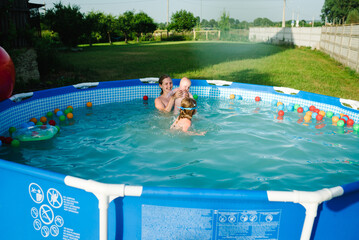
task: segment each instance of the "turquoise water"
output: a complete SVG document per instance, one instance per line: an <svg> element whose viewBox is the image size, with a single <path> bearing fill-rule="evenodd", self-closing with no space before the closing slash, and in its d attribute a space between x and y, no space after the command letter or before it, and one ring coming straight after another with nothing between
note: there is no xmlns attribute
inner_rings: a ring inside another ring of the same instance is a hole
<svg viewBox="0 0 359 240"><path fill-rule="evenodd" d="M86 179L92 179L107 183L123 183L132 185L229 189L270 190L316 190L326 187L332 187L359 180L359 135L347 127L343 131L326 120L323 126L312 122L306 126L299 120L302 115L292 112L286 112L283 120L277 120L275 109L268 104L231 100L219 100L203 98L198 101L198 111L193 120L193 131L207 131L206 136L192 136L169 129L176 116L159 112L155 109L152 98L148 103L141 100L95 106L91 109L83 108L74 110L74 119L61 125L61 131L55 138L46 141L21 143L19 148L4 146L0 148L0 158Z"/></svg>

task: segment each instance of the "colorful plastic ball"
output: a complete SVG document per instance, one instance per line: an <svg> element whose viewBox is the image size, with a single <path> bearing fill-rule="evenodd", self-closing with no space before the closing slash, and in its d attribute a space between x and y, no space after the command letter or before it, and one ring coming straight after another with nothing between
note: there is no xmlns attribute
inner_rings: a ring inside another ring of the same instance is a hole
<svg viewBox="0 0 359 240"><path fill-rule="evenodd" d="M47 111L46 116L49 118L53 117L53 112L48 112Z"/></svg>
<svg viewBox="0 0 359 240"><path fill-rule="evenodd" d="M65 116L69 119L72 119L73 118L73 114L71 113L69 113Z"/></svg>
<svg viewBox="0 0 359 240"><path fill-rule="evenodd" d="M315 109L314 112L318 114L319 114L320 110L319 109Z"/></svg>
<svg viewBox="0 0 359 240"><path fill-rule="evenodd" d="M230 94L229 98L231 99L235 99L235 94Z"/></svg>
<svg viewBox="0 0 359 240"><path fill-rule="evenodd" d="M295 111L296 110L301 106L299 104L295 104L294 107Z"/></svg>
<svg viewBox="0 0 359 240"><path fill-rule="evenodd" d="M10 143L14 140L10 137L6 137L4 141L4 143L8 144L12 144Z"/></svg>
<svg viewBox="0 0 359 240"><path fill-rule="evenodd" d="M56 122L54 120L50 120L49 123L49 125L54 126L56 125Z"/></svg>
<svg viewBox="0 0 359 240"><path fill-rule="evenodd" d="M57 108L57 109L54 110L54 112L56 115L58 111L59 111L61 110Z"/></svg>
<svg viewBox="0 0 359 240"><path fill-rule="evenodd" d="M338 128L339 127L343 127L345 124L343 120L339 120L337 123Z"/></svg>
<svg viewBox="0 0 359 240"><path fill-rule="evenodd" d="M337 123L339 121L339 117L337 116L333 116L332 118L332 122L335 123Z"/></svg>
<svg viewBox="0 0 359 240"><path fill-rule="evenodd" d="M345 114L344 116L343 114L342 119L345 119L347 122L349 120L349 116L348 118Z"/></svg>
<svg viewBox="0 0 359 240"><path fill-rule="evenodd" d="M67 118L63 115L62 114L59 118L60 121L65 121L66 119Z"/></svg>
<svg viewBox="0 0 359 240"><path fill-rule="evenodd" d="M47 118L43 116L43 117L40 118L40 122L45 123L47 122Z"/></svg>
<svg viewBox="0 0 359 240"><path fill-rule="evenodd" d="M69 113L72 113L73 111L73 107L72 106L68 106L66 110L68 110Z"/></svg>
<svg viewBox="0 0 359 240"><path fill-rule="evenodd" d="M347 125L350 126L352 126L354 124L354 120L350 119L347 120Z"/></svg>
<svg viewBox="0 0 359 240"><path fill-rule="evenodd" d="M23 128L28 128L29 127L28 123L22 123L20 127ZM31 121L31 123L32 123L32 122Z"/></svg>
<svg viewBox="0 0 359 240"><path fill-rule="evenodd" d="M277 103L278 101L274 99L274 100L271 101L271 105L273 106L277 106Z"/></svg>
<svg viewBox="0 0 359 240"><path fill-rule="evenodd" d="M37 119L36 118L32 118L29 120L35 124L37 123Z"/></svg>
<svg viewBox="0 0 359 240"><path fill-rule="evenodd" d="M285 111L281 110L279 111L278 112L279 117L280 116L284 116L284 112Z"/></svg>
<svg viewBox="0 0 359 240"><path fill-rule="evenodd" d="M87 102L86 105L88 107L92 107L92 102Z"/></svg>
<svg viewBox="0 0 359 240"><path fill-rule="evenodd" d="M322 121L323 119L323 115L317 114L316 117L317 122L318 121Z"/></svg>
<svg viewBox="0 0 359 240"><path fill-rule="evenodd" d="M342 118L347 117L345 118L349 119L351 118L347 115L342 115Z"/></svg>
<svg viewBox="0 0 359 240"><path fill-rule="evenodd" d="M310 122L312 118L311 116L307 114L307 115L304 116L304 121L306 122Z"/></svg>
<svg viewBox="0 0 359 240"><path fill-rule="evenodd" d="M35 123L31 121L26 124L30 127L31 126L35 126Z"/></svg>
<svg viewBox="0 0 359 240"><path fill-rule="evenodd" d="M40 126L44 124L41 122L38 122L35 124Z"/></svg>
<svg viewBox="0 0 359 240"><path fill-rule="evenodd" d="M60 111L57 111L56 115L59 117L63 115L63 113L60 109Z"/></svg>
<svg viewBox="0 0 359 240"><path fill-rule="evenodd" d="M239 100L243 100L242 96L240 95L236 95L236 99Z"/></svg>
<svg viewBox="0 0 359 240"><path fill-rule="evenodd" d="M303 108L302 107L298 107L297 110L298 113L303 113Z"/></svg>
<svg viewBox="0 0 359 240"><path fill-rule="evenodd" d="M313 112L309 111L308 112L307 110L306 115L312 116Z"/></svg>
<svg viewBox="0 0 359 240"><path fill-rule="evenodd" d="M0 48L0 97L0 101L10 98L12 94L15 83L15 68L12 60L8 53L1 47Z"/></svg>
<svg viewBox="0 0 359 240"><path fill-rule="evenodd" d="M146 96L143 96L143 100L147 101L148 100L148 96L144 95Z"/></svg>
<svg viewBox="0 0 359 240"><path fill-rule="evenodd" d="M314 112L312 114L312 118L316 118L316 117L318 114Z"/></svg>
<svg viewBox="0 0 359 240"><path fill-rule="evenodd" d="M15 139L11 141L11 146L14 147L19 147L20 145L20 141L16 139Z"/></svg>
<svg viewBox="0 0 359 240"><path fill-rule="evenodd" d="M304 112L308 112L309 110L310 109L306 106L304 106L303 109Z"/></svg>
<svg viewBox="0 0 359 240"><path fill-rule="evenodd" d="M338 120L342 120L344 123L345 125L347 121L346 120L346 119L341 118Z"/></svg>
<svg viewBox="0 0 359 240"><path fill-rule="evenodd" d="M291 104L290 103L287 107L288 112L289 111L293 111L294 110L294 106Z"/></svg>
<svg viewBox="0 0 359 240"><path fill-rule="evenodd" d="M338 117L340 120L341 116L341 115L337 113L338 114L334 114L334 116Z"/></svg>
<svg viewBox="0 0 359 240"><path fill-rule="evenodd" d="M58 125L54 126L58 129L58 132L60 132L60 127Z"/></svg>
<svg viewBox="0 0 359 240"><path fill-rule="evenodd" d="M198 99L198 95L197 94L193 94L193 97L196 101Z"/></svg>
<svg viewBox="0 0 359 240"><path fill-rule="evenodd" d="M0 139L0 148L2 145L2 141Z"/></svg>
<svg viewBox="0 0 359 240"><path fill-rule="evenodd" d="M255 101L259 102L260 100L261 102L261 98L258 96L256 96L255 99Z"/></svg>
<svg viewBox="0 0 359 240"><path fill-rule="evenodd" d="M341 118L345 115L343 113L340 113L340 118Z"/></svg>
<svg viewBox="0 0 359 240"><path fill-rule="evenodd" d="M278 106L278 110L284 110L284 105L283 104Z"/></svg>
<svg viewBox="0 0 359 240"><path fill-rule="evenodd" d="M315 112L313 111L317 108L315 106L311 105L309 108L310 111Z"/></svg>
<svg viewBox="0 0 359 240"><path fill-rule="evenodd" d="M16 130L16 128L14 127L10 127L9 130L10 135L11 134L15 132Z"/></svg>
<svg viewBox="0 0 359 240"><path fill-rule="evenodd" d="M318 114L323 116L323 117L327 114L323 111L319 111L319 113Z"/></svg>
<svg viewBox="0 0 359 240"><path fill-rule="evenodd" d="M326 117L328 118L332 118L333 116L333 112L329 111L326 113Z"/></svg>
<svg viewBox="0 0 359 240"><path fill-rule="evenodd" d="M67 105L67 109L69 109L69 108L73 110L73 108L70 104L68 107Z"/></svg>
<svg viewBox="0 0 359 240"><path fill-rule="evenodd" d="M283 105L283 103L281 102L277 102L277 106Z"/></svg>
<svg viewBox="0 0 359 240"><path fill-rule="evenodd" d="M70 114L71 109L70 111L70 108L66 109L63 111L64 116L65 114L66 116L69 112Z"/></svg>
<svg viewBox="0 0 359 240"><path fill-rule="evenodd" d="M359 132L359 124L354 124L353 126L353 130L357 132Z"/></svg>

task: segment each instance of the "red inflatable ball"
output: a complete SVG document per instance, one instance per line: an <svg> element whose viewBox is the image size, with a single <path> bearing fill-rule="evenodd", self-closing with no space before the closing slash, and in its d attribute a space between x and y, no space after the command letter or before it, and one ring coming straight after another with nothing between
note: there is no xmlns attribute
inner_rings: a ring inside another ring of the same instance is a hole
<svg viewBox="0 0 359 240"><path fill-rule="evenodd" d="M323 120L323 116L319 114L316 116L316 120L318 121L322 121Z"/></svg>
<svg viewBox="0 0 359 240"><path fill-rule="evenodd" d="M278 112L279 117L280 116L284 116L284 112L285 111L281 110L279 111Z"/></svg>
<svg viewBox="0 0 359 240"><path fill-rule="evenodd" d="M354 120L350 119L347 120L347 125L350 126L354 125Z"/></svg>
<svg viewBox="0 0 359 240"><path fill-rule="evenodd" d="M261 102L261 99L258 95L256 98L255 96L255 101L259 102L260 100Z"/></svg>
<svg viewBox="0 0 359 240"><path fill-rule="evenodd" d="M303 113L303 111L304 111L302 107L299 107L297 110L298 113Z"/></svg>
<svg viewBox="0 0 359 240"><path fill-rule="evenodd" d="M0 48L0 101L2 101L11 97L12 93L15 83L15 68L13 63L10 57L6 51L1 47Z"/></svg>
<svg viewBox="0 0 359 240"><path fill-rule="evenodd" d="M57 123L53 120L50 120L49 123L49 125L55 126L56 124Z"/></svg>
<svg viewBox="0 0 359 240"><path fill-rule="evenodd" d="M319 116L320 109L314 109L314 112L318 114Z"/></svg>
<svg viewBox="0 0 359 240"><path fill-rule="evenodd" d="M338 120L343 120L345 125L346 123L347 125L347 120L345 118L341 118Z"/></svg>
<svg viewBox="0 0 359 240"><path fill-rule="evenodd" d="M315 108L316 110L315 106L311 105L313 106L310 106L309 110L313 112L314 112Z"/></svg>
<svg viewBox="0 0 359 240"><path fill-rule="evenodd" d="M144 95L146 96L143 96L143 100L148 100L148 96Z"/></svg>

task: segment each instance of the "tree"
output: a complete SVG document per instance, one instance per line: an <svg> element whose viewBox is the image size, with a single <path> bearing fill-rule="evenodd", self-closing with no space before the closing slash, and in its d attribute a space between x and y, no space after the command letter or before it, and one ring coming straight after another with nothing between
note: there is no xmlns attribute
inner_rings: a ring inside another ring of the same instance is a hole
<svg viewBox="0 0 359 240"><path fill-rule="evenodd" d="M120 31L123 32L123 33L125 37L125 44L126 42L127 44L129 35L134 31L134 12L130 11L126 11L124 14L120 15L118 19Z"/></svg>
<svg viewBox="0 0 359 240"><path fill-rule="evenodd" d="M322 8L322 13L321 17L324 22L326 18L329 22L335 23L333 22L338 22L344 23L350 11L354 9L359 9L359 0L325 0L325 2Z"/></svg>
<svg viewBox="0 0 359 240"><path fill-rule="evenodd" d="M196 24L197 20L191 12L187 12L186 10L180 10L173 14L171 18L171 22L169 26L169 29L173 29L179 32L187 31L191 31Z"/></svg>
<svg viewBox="0 0 359 240"><path fill-rule="evenodd" d="M155 31L157 27L152 18L147 15L147 14L143 12L137 13L139 14L134 15L134 24L133 29L136 34L137 38L137 42L139 41L139 37L140 37L142 33L146 33L153 32Z"/></svg>
<svg viewBox="0 0 359 240"><path fill-rule="evenodd" d="M60 2L54 4L54 8L47 10L45 14L44 19L45 23L54 31L58 33L60 39L65 46L73 47L77 45L79 41L80 37L83 33L83 14L79 10L81 9L75 5L73 6L69 5L65 6Z"/></svg>
<svg viewBox="0 0 359 240"><path fill-rule="evenodd" d="M224 11L222 14L222 15L218 23L218 26L221 31L228 31L230 30L229 15L230 14L228 14Z"/></svg>
<svg viewBox="0 0 359 240"><path fill-rule="evenodd" d="M118 22L114 16L110 14L107 15L102 13L99 15L100 21L100 28L103 33L108 36L108 41L111 45L112 44L111 35L118 27Z"/></svg>
<svg viewBox="0 0 359 240"><path fill-rule="evenodd" d="M101 38L100 31L101 30L100 25L100 21L102 14L98 12L94 12L92 11L85 15L84 20L84 33L86 37L88 40L90 46L92 46L92 39L95 38L98 40Z"/></svg>
<svg viewBox="0 0 359 240"><path fill-rule="evenodd" d="M218 27L218 24L216 20L212 19L209 21L209 26L214 29Z"/></svg>
<svg viewBox="0 0 359 240"><path fill-rule="evenodd" d="M347 19L346 23L349 24L355 23L359 23L359 11L356 9L354 9L350 11L347 17Z"/></svg>

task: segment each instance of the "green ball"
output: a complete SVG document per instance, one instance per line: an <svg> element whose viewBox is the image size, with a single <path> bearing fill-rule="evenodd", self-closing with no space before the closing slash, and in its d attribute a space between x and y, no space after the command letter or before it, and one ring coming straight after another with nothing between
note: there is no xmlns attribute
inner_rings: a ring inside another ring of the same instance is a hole
<svg viewBox="0 0 359 240"><path fill-rule="evenodd" d="M193 97L196 101L198 99L198 95L196 94L194 94Z"/></svg>
<svg viewBox="0 0 359 240"><path fill-rule="evenodd" d="M15 127L11 127L10 126L9 131L10 134L15 132L16 130L16 128Z"/></svg>
<svg viewBox="0 0 359 240"><path fill-rule="evenodd" d="M57 133L61 132L60 131L60 127L57 125L54 126L58 129L58 132Z"/></svg>
<svg viewBox="0 0 359 240"><path fill-rule="evenodd" d="M68 110L69 113L72 113L73 111L74 110L70 107L69 107L65 110Z"/></svg>
<svg viewBox="0 0 359 240"><path fill-rule="evenodd" d="M295 104L294 107L295 111L296 110L301 106L299 104Z"/></svg>
<svg viewBox="0 0 359 240"><path fill-rule="evenodd" d="M353 126L353 130L357 132L359 132L359 124L354 124Z"/></svg>
<svg viewBox="0 0 359 240"><path fill-rule="evenodd" d="M20 145L20 141L15 139L11 142L11 146L14 147L19 147Z"/></svg>
<svg viewBox="0 0 359 240"><path fill-rule="evenodd" d="M329 111L326 113L326 117L331 118L333 117L333 112Z"/></svg>
<svg viewBox="0 0 359 240"><path fill-rule="evenodd" d="M49 118L53 117L53 112L48 112L47 111L46 116Z"/></svg>
<svg viewBox="0 0 359 240"><path fill-rule="evenodd" d="M339 120L337 123L338 128L339 127L343 127L345 123L344 122L343 120Z"/></svg>
<svg viewBox="0 0 359 240"><path fill-rule="evenodd" d="M72 108L66 108L68 109L64 110L64 115L68 115L66 114L70 113L70 109Z"/></svg>
<svg viewBox="0 0 359 240"><path fill-rule="evenodd" d="M41 125L39 126L43 125L43 123L39 121L35 124L37 125Z"/></svg>
<svg viewBox="0 0 359 240"><path fill-rule="evenodd" d="M67 118L63 115L62 114L59 118L60 121L65 121L66 119Z"/></svg>

